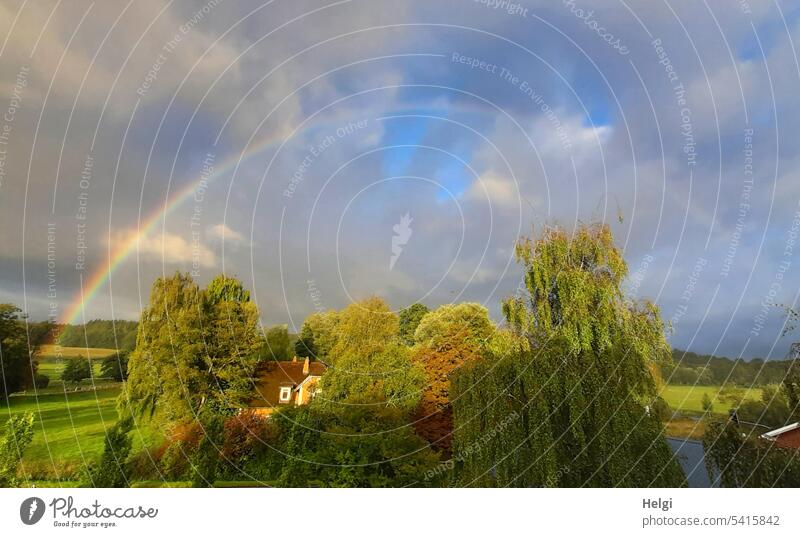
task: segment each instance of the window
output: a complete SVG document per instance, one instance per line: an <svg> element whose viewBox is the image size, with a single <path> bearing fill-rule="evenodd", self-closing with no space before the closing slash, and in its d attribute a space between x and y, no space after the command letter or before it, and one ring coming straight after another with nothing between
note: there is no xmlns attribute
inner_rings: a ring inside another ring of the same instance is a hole
<svg viewBox="0 0 800 537"><path fill-rule="evenodd" d="M291 387L281 387L280 390L280 399L278 399L282 402L286 402L290 400L291 396Z"/></svg>

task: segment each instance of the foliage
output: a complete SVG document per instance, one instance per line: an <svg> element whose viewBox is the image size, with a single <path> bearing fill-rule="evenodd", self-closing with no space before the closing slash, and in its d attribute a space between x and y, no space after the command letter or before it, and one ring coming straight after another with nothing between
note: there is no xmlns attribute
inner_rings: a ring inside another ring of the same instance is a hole
<svg viewBox="0 0 800 537"><path fill-rule="evenodd" d="M713 412L713 405L710 397L708 393L704 393L703 396L702 400L702 404L703 412L709 414Z"/></svg>
<svg viewBox="0 0 800 537"><path fill-rule="evenodd" d="M313 405L282 410L273 419L278 430L275 450L285 456L276 485L287 487L323 486L328 487L386 487L423 486L425 474L435 468L438 458L407 424L403 412L390 407L352 406L336 412L319 405Z"/></svg>
<svg viewBox="0 0 800 537"><path fill-rule="evenodd" d="M161 410L166 418L173 421L192 418L208 405L224 413L244 405L250 394L259 341L258 326L258 311L239 281L222 275L214 279L203 292L188 275L176 273L173 277L156 279L152 289L149 306L142 312L136 348L129 359L128 370L129 377L124 397L141 412Z"/></svg>
<svg viewBox="0 0 800 537"><path fill-rule="evenodd" d="M415 423L416 432L443 451L449 452L453 427L450 403L450 382L453 372L470 361L479 359L488 343L495 332L495 328L489 318L487 309L480 304L472 303L461 303L442 306L424 317L415 332L414 361L424 368L426 381Z"/></svg>
<svg viewBox="0 0 800 537"><path fill-rule="evenodd" d="M128 417L120 420L107 430L105 437L103 452L98 462L90 466L88 470L88 482L90 486L98 488L120 488L129 486L129 481L126 463L132 447L132 441L129 435L133 424L132 419Z"/></svg>
<svg viewBox="0 0 800 537"><path fill-rule="evenodd" d="M764 386L762 390L761 400L757 401L753 400L746 400L737 405L737 414L740 420L744 422L754 423L771 428L779 428L791 422L792 413L784 393L777 386Z"/></svg>
<svg viewBox="0 0 800 537"><path fill-rule="evenodd" d="M20 309L10 304L0 304L0 366L2 366L2 378L0 384L0 400L4 400L10 394L32 387L38 364L34 358L38 348L33 341L29 343L23 316Z"/></svg>
<svg viewBox="0 0 800 537"><path fill-rule="evenodd" d="M127 379L128 375L128 368L129 352L125 351L121 351L108 356L101 361L101 371L100 376L104 378L110 378L117 381L122 381Z"/></svg>
<svg viewBox="0 0 800 537"><path fill-rule="evenodd" d="M65 347L109 348L130 351L134 349L136 343L137 321L115 320L92 320L83 325L65 325L58 337L58 343Z"/></svg>
<svg viewBox="0 0 800 537"><path fill-rule="evenodd" d="M37 372L34 383L37 390L42 390L48 387L50 382L50 378L46 375L38 373Z"/></svg>
<svg viewBox="0 0 800 537"><path fill-rule="evenodd" d="M399 312L399 335L404 344L410 346L415 343L414 336L416 330L423 317L430 312L429 308L423 304L415 303Z"/></svg>
<svg viewBox="0 0 800 537"><path fill-rule="evenodd" d="M334 334L335 343L330 357L332 365L322 377L320 387L325 395L325 401L334 404L379 404L391 406L408 413L416 407L425 378L422 368L411 361L410 351L398 338L398 319L390 310L388 304L375 296L362 301L350 304L338 314L338 320Z"/></svg>
<svg viewBox="0 0 800 537"><path fill-rule="evenodd" d="M25 451L33 439L33 431L34 415L31 411L11 417L7 422L4 433L0 440L0 487L13 487L18 485L17 471Z"/></svg>
<svg viewBox="0 0 800 537"><path fill-rule="evenodd" d="M334 311L314 313L307 317L301 329L298 339L295 344L295 354L300 357L308 357L313 360L327 361L330 353L335 341L335 331L338 321L338 313Z"/></svg>
<svg viewBox="0 0 800 537"><path fill-rule="evenodd" d="M707 425L703 441L706 465L710 475L719 475L720 483L722 487L752 487L756 488L779 487L800 487L800 460L795 449L785 449L759 438L760 430L748 430L728 420L714 420Z"/></svg>
<svg viewBox="0 0 800 537"><path fill-rule="evenodd" d="M500 353L495 350L461 368L453 378L452 395L455 423L454 453L458 461L455 474L458 484L474 486L682 486L684 476L663 436L661 423L645 408L654 400L656 384L652 371L654 363L669 360L670 353L657 307L649 302L639 303L626 299L620 289L628 270L607 226L581 226L571 234L562 229L549 228L538 241L524 240L517 246L517 259L523 263L526 295L511 297L502 306L512 332L528 340L528 345Z"/></svg>
<svg viewBox="0 0 800 537"><path fill-rule="evenodd" d="M758 387L770 384L779 384L786 376L791 364L791 360L765 360L757 358L748 361L708 355L703 355L675 349L672 351L673 361L660 363L662 377L671 385L735 385L749 387Z"/></svg>
<svg viewBox="0 0 800 537"><path fill-rule="evenodd" d="M78 357L78 358L69 359L65 360L65 365L60 378L65 382L72 382L77 383L84 379L91 378L92 376L92 370L91 361L87 358Z"/></svg>
<svg viewBox="0 0 800 537"><path fill-rule="evenodd" d="M293 349L291 345L288 330L288 326L284 324L272 327L266 332L265 342L262 349L259 354L259 361L273 360L282 361L290 360L293 355Z"/></svg>
<svg viewBox="0 0 800 537"><path fill-rule="evenodd" d="M203 435L199 443L198 448L192 460L192 486L197 488L212 487L217 478L223 437L223 420L219 415L209 414L201 418L203 425Z"/></svg>

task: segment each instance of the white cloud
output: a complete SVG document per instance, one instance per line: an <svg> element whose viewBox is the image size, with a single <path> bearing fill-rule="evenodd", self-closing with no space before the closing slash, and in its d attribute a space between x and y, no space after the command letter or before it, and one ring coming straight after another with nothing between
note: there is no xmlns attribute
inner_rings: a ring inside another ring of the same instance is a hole
<svg viewBox="0 0 800 537"><path fill-rule="evenodd" d="M228 243L240 244L246 242L245 237L240 233L232 229L223 223L220 223L208 228L206 232L206 236L211 239L217 240Z"/></svg>
<svg viewBox="0 0 800 537"><path fill-rule="evenodd" d="M214 253L200 242L187 240L179 235L167 232L158 234L146 235L141 235L136 239L137 232L133 230L119 232L113 241L118 244L134 241L133 246L140 258L148 260L157 260L167 264L183 264L192 263L207 268L216 266L216 259Z"/></svg>

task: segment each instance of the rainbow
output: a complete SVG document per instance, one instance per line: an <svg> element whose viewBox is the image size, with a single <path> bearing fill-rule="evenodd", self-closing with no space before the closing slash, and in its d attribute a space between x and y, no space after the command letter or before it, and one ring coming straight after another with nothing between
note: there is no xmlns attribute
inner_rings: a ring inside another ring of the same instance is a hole
<svg viewBox="0 0 800 537"><path fill-rule="evenodd" d="M241 163L257 155L286 138L273 135L259 141L243 154L235 154L213 169L211 173L201 175L176 192L141 222L135 233L115 244L109 244L107 262L99 266L84 282L62 317L62 322L66 324L84 324L85 305L92 301L114 273L132 253L136 251L141 240L154 230L160 222L164 222L167 216L188 200L193 198L196 191L205 182L209 184L233 170Z"/></svg>
<svg viewBox="0 0 800 537"><path fill-rule="evenodd" d="M234 154L207 175L202 174L175 193L140 223L135 233L113 245L109 244L107 262L101 265L82 283L79 290L62 317L62 324L84 324L85 306L93 300L115 272L138 247L140 241L155 229L159 222L164 222L167 216L192 197L204 180L209 184L235 169L242 163L279 143L283 143L299 133L315 128L333 125L340 126L342 122L342 117L333 117L303 123L297 127L287 136L276 134L266 136L257 142L248 150L239 154ZM486 112L480 108L476 109L468 105L456 105L451 104L449 108ZM417 110L413 105L406 107L395 108L394 112L406 109Z"/></svg>

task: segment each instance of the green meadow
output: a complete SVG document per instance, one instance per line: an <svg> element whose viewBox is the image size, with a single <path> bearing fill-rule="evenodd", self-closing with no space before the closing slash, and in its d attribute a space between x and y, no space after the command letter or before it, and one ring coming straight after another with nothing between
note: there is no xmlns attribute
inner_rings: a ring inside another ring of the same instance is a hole
<svg viewBox="0 0 800 537"><path fill-rule="evenodd" d="M713 414L727 414L731 408L738 406L742 401L751 400L760 400L763 391L759 388L735 388L716 385L708 386L689 386L665 385L660 394L670 407L674 411L686 414L703 414L703 396L707 394L713 405Z"/></svg>

